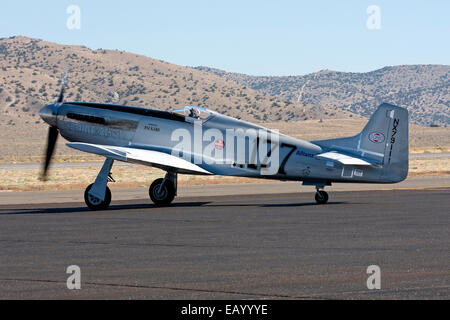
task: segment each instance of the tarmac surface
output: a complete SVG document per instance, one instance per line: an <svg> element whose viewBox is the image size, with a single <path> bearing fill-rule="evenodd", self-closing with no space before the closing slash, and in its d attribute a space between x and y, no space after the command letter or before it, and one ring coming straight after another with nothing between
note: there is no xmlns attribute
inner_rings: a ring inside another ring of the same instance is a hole
<svg viewBox="0 0 450 320"><path fill-rule="evenodd" d="M155 208L148 199L114 200L109 211L89 212L81 200L57 203L41 196L41 204L24 201L20 204L7 202L5 193L0 199L0 299L372 299L450 299L450 188L446 179L422 189L347 191L331 191L328 205L315 205L312 192L288 193L272 184L256 184L255 188L269 188L271 192L247 194L236 186L228 186L240 194L217 195L217 190L227 190L225 186L198 187L205 195L193 195L183 190L172 207ZM75 264L81 268L81 290L68 290L66 268ZM367 267L377 264L381 270L381 290L367 289Z"/></svg>

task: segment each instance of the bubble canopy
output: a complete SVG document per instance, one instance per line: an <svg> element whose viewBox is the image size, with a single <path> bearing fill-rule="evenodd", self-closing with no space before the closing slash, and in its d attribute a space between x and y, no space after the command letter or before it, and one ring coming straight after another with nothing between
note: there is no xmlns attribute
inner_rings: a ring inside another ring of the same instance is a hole
<svg viewBox="0 0 450 320"><path fill-rule="evenodd" d="M203 120L205 120L214 115L217 115L217 113L211 110L204 108L196 106L186 106L183 108L177 109L170 111L173 113L181 114L188 118Z"/></svg>

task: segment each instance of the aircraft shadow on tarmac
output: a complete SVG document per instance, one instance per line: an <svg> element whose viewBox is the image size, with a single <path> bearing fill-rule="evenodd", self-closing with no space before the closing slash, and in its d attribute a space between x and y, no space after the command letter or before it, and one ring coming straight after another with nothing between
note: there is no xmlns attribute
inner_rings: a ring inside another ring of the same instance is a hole
<svg viewBox="0 0 450 320"><path fill-rule="evenodd" d="M103 211L90 211L87 207L83 206L59 207L43 208L32 208L10 209L0 208L0 215L20 215L31 214L29 215L38 214L54 214L75 213L79 213L86 212L95 213L115 211L125 210L148 209L165 208L163 207L158 207L153 204L126 204L122 205L114 205L110 206L107 210ZM182 207L196 207L208 204L208 202L188 202L184 203L175 203L170 206L171 208Z"/></svg>
<svg viewBox="0 0 450 320"><path fill-rule="evenodd" d="M157 207L153 204L134 204L112 205L105 211L99 211L97 212L104 212L128 210L149 209L181 208L194 207L201 207L206 205L209 207L259 207L267 208L298 207L318 206L315 202L301 203L284 203L262 204L247 204L237 203L231 204L221 203L215 204L211 202L204 202L186 202L174 203L168 207ZM60 214L77 213L90 212L94 213L84 206L80 206L63 207L37 208L21 208L17 209L9 208L0 208L0 215L18 215L51 214ZM325 207L342 204L346 204L346 202L329 202Z"/></svg>
<svg viewBox="0 0 450 320"><path fill-rule="evenodd" d="M328 202L325 206L319 205L315 202L304 202L302 203L283 203L261 204L244 204L240 203L232 204L209 204L208 207L259 207L268 208L272 207L276 208L291 207L304 207L315 206L320 207L318 206L325 207L335 205L343 204L347 204L347 202Z"/></svg>
<svg viewBox="0 0 450 320"><path fill-rule="evenodd" d="M325 207L329 206L342 204L346 204L348 202L329 202L325 205L319 205L315 202L311 202L309 203L295 203L275 204L266 204L261 206L264 207L303 207L312 206Z"/></svg>

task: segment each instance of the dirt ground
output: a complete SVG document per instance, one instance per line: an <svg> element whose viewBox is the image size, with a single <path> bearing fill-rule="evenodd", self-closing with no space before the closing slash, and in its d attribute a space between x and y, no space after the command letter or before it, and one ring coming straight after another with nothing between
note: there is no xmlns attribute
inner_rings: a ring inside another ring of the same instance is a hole
<svg viewBox="0 0 450 320"><path fill-rule="evenodd" d="M92 166L85 168L56 168L51 170L48 181L42 181L39 179L40 169L0 169L0 191L7 191L51 190L66 190L83 189L94 181L99 170L98 166ZM148 186L156 179L164 176L164 172L160 170L148 167L140 166L120 166L112 169L113 176L116 181L112 186L117 187L137 187ZM437 159L414 159L410 161L410 171L409 176L450 175L450 158L439 158ZM217 176L201 176L179 175L179 185L196 185L233 183L266 182L271 180L241 178Z"/></svg>
<svg viewBox="0 0 450 320"><path fill-rule="evenodd" d="M10 126L0 122L0 144L2 148L0 155L0 164L17 163L34 163L41 162L44 152L47 136L48 125L42 123L29 123L25 126ZM358 134L364 126L367 120L342 119L340 120L325 120L322 122L316 120L312 120L297 122L285 122L261 123L262 126L272 129L278 130L282 133L304 140L311 141L350 136ZM410 128L410 153L437 152L450 152L450 128L434 128L412 125ZM62 138L59 138L54 160L58 162L69 162L102 161L100 157L83 153L69 148L65 145L66 141Z"/></svg>
<svg viewBox="0 0 450 320"><path fill-rule="evenodd" d="M49 181L45 182L39 180L39 169L0 169L0 190L35 190L82 189L94 181L98 171L98 166L83 168L65 168L51 169ZM5 126L0 126L0 144L2 148L0 159L0 164L29 163L42 163L43 154L46 141L47 125L32 123L29 127ZM298 138L310 141L339 137L351 136L359 133L365 124L366 120L343 119L341 120L325 120L321 122L316 120L297 122L286 122L264 123L263 126L278 130L282 133ZM450 128L432 128L411 125L410 130L410 153L450 153ZM113 173L117 183L113 186L122 187L129 187L148 186L154 179L163 175L163 171L141 166L129 166L114 169ZM410 160L410 176L439 175L445 175L450 174L450 157L416 159ZM66 140L59 138L54 162L101 162L103 158L73 150L65 146ZM256 182L252 179L221 177L180 176L180 184L209 184L247 182ZM256 180L262 182L266 180Z"/></svg>

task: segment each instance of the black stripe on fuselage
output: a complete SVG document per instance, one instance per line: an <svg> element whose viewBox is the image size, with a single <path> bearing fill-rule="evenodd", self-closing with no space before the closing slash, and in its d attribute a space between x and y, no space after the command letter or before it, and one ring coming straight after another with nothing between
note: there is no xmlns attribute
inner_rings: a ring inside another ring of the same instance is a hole
<svg viewBox="0 0 450 320"><path fill-rule="evenodd" d="M79 121L92 123L104 125L106 121L105 120L104 118L88 115L72 113L69 113L66 115L68 119L78 120Z"/></svg>
<svg viewBox="0 0 450 320"><path fill-rule="evenodd" d="M127 113L140 115L171 120L176 121L185 122L185 117L181 115L165 111L142 108L121 105L117 105L94 103L74 102L64 103L64 104L69 105L81 106L86 107L97 109L107 110Z"/></svg>

